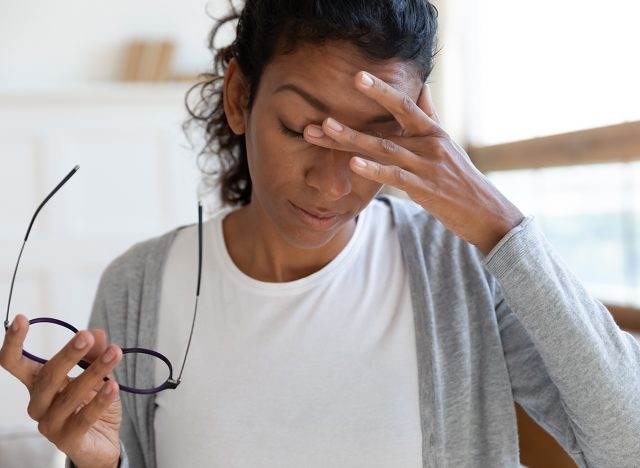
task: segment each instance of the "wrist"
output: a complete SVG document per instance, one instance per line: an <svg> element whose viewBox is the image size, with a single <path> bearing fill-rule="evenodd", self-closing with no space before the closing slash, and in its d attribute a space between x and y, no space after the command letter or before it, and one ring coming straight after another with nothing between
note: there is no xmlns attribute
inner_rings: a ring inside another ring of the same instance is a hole
<svg viewBox="0 0 640 468"><path fill-rule="evenodd" d="M100 468L118 468L120 465L120 461L119 459L114 463L112 464L100 465ZM98 467L94 464L90 465L92 466L86 465L86 467L82 465L77 465L72 462L72 467L75 468L96 468Z"/></svg>
<svg viewBox="0 0 640 468"><path fill-rule="evenodd" d="M521 223L525 217L516 207L508 213L504 213L504 216L499 219L487 224L487 230L482 239L475 243L475 246L481 251L483 255L487 256L493 249L510 231Z"/></svg>
<svg viewBox="0 0 640 468"><path fill-rule="evenodd" d="M70 460L71 462L71 467L74 468L118 468L120 465L120 457L113 462L102 464L91 463L85 464L77 464L72 461L74 460Z"/></svg>

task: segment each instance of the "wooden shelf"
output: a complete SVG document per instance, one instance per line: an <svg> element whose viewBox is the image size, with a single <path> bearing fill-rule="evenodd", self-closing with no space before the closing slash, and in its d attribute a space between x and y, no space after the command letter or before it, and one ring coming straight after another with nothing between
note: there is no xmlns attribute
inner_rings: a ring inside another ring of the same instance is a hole
<svg viewBox="0 0 640 468"><path fill-rule="evenodd" d="M191 84L187 82L164 82L158 83L136 82L114 82L81 83L47 87L0 87L0 106L6 104L37 102L45 101L49 103L57 101L67 103L76 101L89 102L100 102L107 103L114 100L131 100L134 104L143 101L152 104L158 100L162 101L179 99L183 99Z"/></svg>

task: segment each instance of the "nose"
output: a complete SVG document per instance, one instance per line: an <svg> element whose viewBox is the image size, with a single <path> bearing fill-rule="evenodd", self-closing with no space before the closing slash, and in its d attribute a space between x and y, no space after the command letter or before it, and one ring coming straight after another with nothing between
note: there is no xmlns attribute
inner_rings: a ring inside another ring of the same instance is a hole
<svg viewBox="0 0 640 468"><path fill-rule="evenodd" d="M306 184L321 192L328 201L334 201L343 197L351 192L351 178L352 173L349 167L349 161L353 153L331 149L326 149L314 157L312 165L308 169L305 175Z"/></svg>

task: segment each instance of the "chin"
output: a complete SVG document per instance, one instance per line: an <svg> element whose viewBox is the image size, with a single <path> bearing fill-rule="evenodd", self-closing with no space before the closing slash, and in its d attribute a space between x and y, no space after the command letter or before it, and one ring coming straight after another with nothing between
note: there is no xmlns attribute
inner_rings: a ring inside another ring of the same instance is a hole
<svg viewBox="0 0 640 468"><path fill-rule="evenodd" d="M289 225L279 230L284 239L293 247L302 250L315 250L320 249L328 244L342 229L344 225L341 222L332 229L328 231L321 231L296 227Z"/></svg>

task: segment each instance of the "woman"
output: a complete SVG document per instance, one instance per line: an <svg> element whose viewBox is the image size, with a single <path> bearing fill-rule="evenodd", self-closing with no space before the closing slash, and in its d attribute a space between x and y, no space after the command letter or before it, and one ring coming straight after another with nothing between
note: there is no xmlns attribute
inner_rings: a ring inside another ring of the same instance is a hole
<svg viewBox="0 0 640 468"><path fill-rule="evenodd" d="M602 304L592 298L547 244L532 218L526 217L475 168L461 147L440 127L426 80L433 69L437 10L423 0L311 1L249 0L241 12L234 44L217 52L215 69L200 86L201 102L191 111L195 122L203 123L207 139L201 162L204 174L215 175L226 207L205 224L202 294L183 382L178 389L145 396L117 391L115 380L101 380L114 369L117 382L133 377L139 385L162 383L157 364L119 365L123 352L114 344L154 348L178 363L188 345L197 230L193 225L134 246L105 271L98 291L89 331L83 331L42 368L20 355L28 327L26 317L16 316L1 351L2 365L26 384L31 393L29 411L43 433L79 467L126 466L318 467L519 466L514 400L556 438L580 466L632 467L640 460L637 432L640 427L640 345L617 327ZM383 183L405 190L412 201L377 195ZM81 357L94 363L71 382L66 374Z"/></svg>

